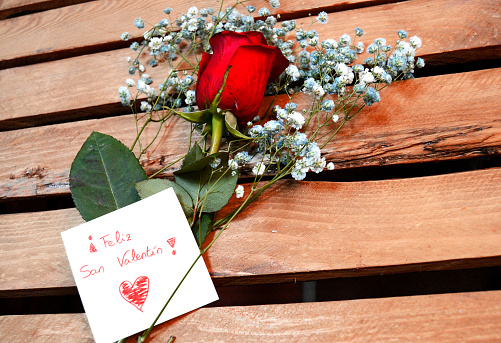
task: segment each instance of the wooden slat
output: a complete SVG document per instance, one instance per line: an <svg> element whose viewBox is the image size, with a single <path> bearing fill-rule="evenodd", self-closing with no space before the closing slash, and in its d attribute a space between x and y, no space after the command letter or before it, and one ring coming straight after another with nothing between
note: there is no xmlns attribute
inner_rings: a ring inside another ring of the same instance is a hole
<svg viewBox="0 0 501 343"><path fill-rule="evenodd" d="M323 149L326 158L335 162L338 168L351 168L365 166L422 162L499 154L501 150L501 119L499 115L499 101L501 85L501 69L496 69L410 80L394 84L382 91L382 102L366 109L344 127L334 141ZM110 134L130 146L135 136L135 122L130 116L84 121L0 133L0 198L7 199L53 194L69 194L68 177L71 163L84 141L93 130ZM189 142L185 133L189 126L184 122L173 120L172 124L164 131L158 143L141 161L149 174L186 153ZM308 103L309 97L303 96L295 99L301 108ZM152 129L145 134L151 138L154 134ZM172 168L163 175L172 175ZM286 101L287 97L281 97L279 103ZM263 109L269 105L265 101Z"/></svg>
<svg viewBox="0 0 501 343"><path fill-rule="evenodd" d="M138 35L142 33L133 24L134 19L140 17L152 25L167 17L163 11L167 6L172 8L171 18L176 19L181 13L185 13L191 6L196 5L199 9L203 8L212 7L217 10L220 4L213 0L200 0L195 3L187 0L180 0L169 3L161 0L149 1L146 8L142 2L130 0L125 1L105 0L100 0L17 18L0 22L0 35L4 39L0 43L0 68L6 68L21 63L30 63L83 53L94 52L98 49L105 50L106 46L113 47L120 43L120 36L122 32L127 31L134 35ZM281 13L286 18L294 18L325 10L331 11L355 7L373 5L393 1L377 0L351 0L340 2L335 2L328 0L321 0L310 2L305 6L304 2L297 0L289 0L282 3L279 9L275 10L271 9L269 5L260 0L250 0L244 6L253 5L257 8L268 7L273 14ZM239 6L239 11L247 13L243 6ZM235 2L226 2L225 8ZM259 15L255 11L254 16Z"/></svg>
<svg viewBox="0 0 501 343"><path fill-rule="evenodd" d="M369 299L333 302L214 308L202 308L160 325L152 331L149 342L166 342L172 334L178 342L337 342L415 341L438 342L493 342L501 340L501 291L493 291L376 299ZM26 337L30 337L30 342L36 343L62 341L94 342L84 314L51 314L47 315L8 316L0 317L0 334L11 342L24 341ZM132 336L127 342L135 342L136 338Z"/></svg>
<svg viewBox="0 0 501 343"><path fill-rule="evenodd" d="M261 198L239 215L209 251L206 262L216 284L223 285L263 283L429 270L468 268L501 265L501 168L478 171L411 179L351 183L301 182L282 182L263 194ZM73 287L74 283L59 233L83 222L74 208L55 211L4 215L0 217L0 254L1 266L0 295L7 296L12 295L58 293L57 287ZM229 207L238 205L234 201Z"/></svg>
<svg viewBox="0 0 501 343"><path fill-rule="evenodd" d="M22 15L28 13L53 9L60 7L72 5L95 0L2 0L0 3L0 20L2 20L9 17Z"/></svg>
<svg viewBox="0 0 501 343"><path fill-rule="evenodd" d="M20 128L70 120L107 115L116 112L123 113L124 109L119 103L117 92L118 88L128 76L125 57L133 55L129 48L83 56L31 66L0 70L0 130ZM419 35L424 43L418 54L427 58L427 66L453 63L497 57L501 57L501 36L497 32L501 10L496 1L478 1L469 2L452 0L428 1L417 0L332 14L328 24L316 26L321 38L338 37L344 33L353 31L354 26L361 25L367 31L362 41L370 42L377 37L396 37L395 31L400 28L407 28L411 35ZM156 77L155 88L164 78L165 68L149 68L147 72ZM13 52L25 41L18 38L15 40L3 39L4 44L16 43L16 47L2 48L0 43L0 51ZM51 35L60 41L64 34ZM307 27L311 18L301 20ZM79 32L83 28L74 28L71 32ZM475 22L472 18L482 18L480 23ZM70 42L78 42L71 35ZM82 5L100 4L100 1ZM20 84L18 80L31 80ZM20 33L17 25L15 35ZM113 27L112 23L107 23L107 27ZM43 38L36 42L45 42ZM37 46L30 43L30 47Z"/></svg>

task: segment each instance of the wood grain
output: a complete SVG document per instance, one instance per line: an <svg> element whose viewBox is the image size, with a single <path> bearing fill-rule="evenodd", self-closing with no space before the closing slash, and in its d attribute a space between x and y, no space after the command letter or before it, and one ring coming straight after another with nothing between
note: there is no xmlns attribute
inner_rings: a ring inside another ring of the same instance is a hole
<svg viewBox="0 0 501 343"><path fill-rule="evenodd" d="M179 0L167 4L162 0L149 1L146 9L143 3L131 0L120 1L108 0L101 0L60 8L49 12L37 13L0 22L0 35L4 39L0 43L0 68L5 68L27 63L33 63L72 56L78 54L101 51L120 45L125 46L119 37L123 32L127 31L136 36L143 33L133 25L134 19L141 18L152 25L167 17L163 11L167 6L173 9L170 18L175 19L194 5L200 8L214 7L217 11L220 4L213 0L200 0L195 3L188 0ZM310 2L305 6L304 2L297 0L290 0L283 3L279 9L275 10L263 1L259 0L250 0L244 6L253 5L257 8L268 7L273 14L284 14L286 18L295 18L324 10L332 11L355 7L366 6L395 1L389 0L359 0L337 1L321 0ZM241 5L238 10L244 13L248 13ZM229 6L235 2L227 2L225 8ZM254 16L259 16L255 11Z"/></svg>
<svg viewBox="0 0 501 343"><path fill-rule="evenodd" d="M0 130L13 129L108 115L116 113L125 114L125 109L120 105L117 90L128 76L125 58L132 55L132 51L128 48L87 55L36 65L0 70ZM363 23L366 33L362 40L367 43L380 36L387 37L390 42L391 37L396 37L395 29L405 27L412 35L417 34L424 40L423 48L418 51L418 55L426 57L429 66L501 57L501 35L497 34L501 12L500 6L494 6L494 2L485 1L473 2L443 0L431 2L418 0L354 10L346 12L332 13L328 24L317 26L320 38L337 37L344 33L352 31L354 23ZM0 50L12 53L21 47L24 41L18 37L15 41L16 47L6 47L2 48L2 44L14 44L13 40L5 39L0 41ZM160 67L147 69L157 83L165 79L166 69ZM51 37L61 41L64 34L55 32L42 39L37 39L37 45ZM103 4L107 1L97 1L82 5ZM73 32L84 32L81 27L76 27ZM307 25L309 18L298 22ZM74 37L69 36L70 42L78 42ZM483 18L479 24L472 18ZM15 35L21 34L16 26ZM30 43L28 47L33 48L36 44ZM91 26L84 22L79 25ZM57 23L51 20L50 25ZM107 27L113 27L110 22Z"/></svg>
<svg viewBox="0 0 501 343"><path fill-rule="evenodd" d="M347 168L433 161L500 154L501 150L501 119L499 115L501 80L501 68L473 72L416 79L394 84L382 91L382 102L366 108L342 129L336 139L323 149L326 159L335 162L338 168ZM135 136L135 122L129 115L111 118L82 121L0 133L0 199L11 199L53 194L69 194L68 177L71 164L81 146L92 131L98 131L110 134L130 146ZM167 127L154 147L140 161L148 173L152 173L186 153L189 142L185 133L188 128L187 123L175 119ZM306 96L294 99L301 109L311 100ZM147 137L153 137L155 127L145 133ZM174 167L165 172L162 176L172 176ZM261 108L267 108L271 99L267 98ZM280 97L278 103L283 105L287 98Z"/></svg>
<svg viewBox="0 0 501 343"><path fill-rule="evenodd" d="M10 17L23 15L34 12L43 11L49 10L65 6L68 6L90 1L95 1L93 0L2 0L0 3L0 21Z"/></svg>
<svg viewBox="0 0 501 343"><path fill-rule="evenodd" d="M238 216L210 250L205 260L216 285L227 285L268 283L428 270L455 269L501 265L501 168L478 171L420 178L367 182L342 183L334 182L282 182L270 189L257 201ZM74 283L59 233L83 222L74 208L56 211L2 215L0 219L0 276L0 296L51 294L68 290ZM238 204L233 200L229 208Z"/></svg>
<svg viewBox="0 0 501 343"><path fill-rule="evenodd" d="M172 334L177 342L330 342L422 341L431 342L492 342L501 340L501 291L433 295L314 303L214 308L202 308L157 326L152 332L148 342L166 342ZM51 314L47 315L6 316L0 317L0 334L4 337L9 337L12 342L23 341L28 336L33 343L63 341L94 342L84 314ZM134 343L137 339L133 336L126 341Z"/></svg>

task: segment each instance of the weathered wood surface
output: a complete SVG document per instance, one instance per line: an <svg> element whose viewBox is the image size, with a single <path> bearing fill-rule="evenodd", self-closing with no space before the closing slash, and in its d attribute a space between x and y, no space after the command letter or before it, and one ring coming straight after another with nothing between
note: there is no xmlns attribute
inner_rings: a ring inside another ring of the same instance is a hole
<svg viewBox="0 0 501 343"><path fill-rule="evenodd" d="M117 92L119 86L123 84L128 75L125 57L132 56L132 51L127 48L95 54L87 55L36 65L0 70L0 130L20 128L83 118L95 117L115 113L123 113L124 109L119 103ZM338 37L342 34L353 30L354 23L360 23L367 32L361 40L369 43L376 37L386 37L391 45L397 29L406 27L411 35L416 34L425 42L417 54L427 59L427 65L450 64L467 61L497 57L501 58L501 35L497 34L501 9L495 1L480 1L470 2L450 0L442 0L433 2L417 0L338 13L332 13L328 24L316 26L321 38ZM14 39L0 39L0 50L10 54L22 47L24 40L18 38ZM158 82L164 79L164 68L148 68L148 73ZM66 35L54 33L49 36L61 42ZM36 43L30 43L28 48L32 48L46 40L38 38ZM121 21L122 29L125 21L118 14L111 17ZM93 6L107 2L97 1L82 5ZM79 41L72 35L67 37L72 43ZM31 80L27 82L22 82L19 87L12 87L13 84L19 85L19 80ZM311 18L301 20L307 27ZM15 47L2 47L2 44L15 44ZM17 28L12 32L18 36L21 31ZM80 25L91 27L87 22L80 22ZM71 32L80 32L81 28L74 28ZM106 23L107 27L113 27L112 23ZM477 22L471 18L482 18ZM0 21L0 38L2 34ZM127 16L133 18L133 13Z"/></svg>
<svg viewBox="0 0 501 343"><path fill-rule="evenodd" d="M214 7L215 11L220 4L212 0L201 0L194 3L188 0L180 0L168 3L161 0L149 1L146 8L142 2L130 0L125 1L101 0L61 8L48 12L39 13L0 22L0 35L4 38L0 45L0 69L26 63L33 63L83 53L88 53L124 45L119 36L126 30L137 37L143 32L134 26L134 19L141 18L152 26L165 18L169 18L163 11L167 6L173 9L170 18L174 19L194 5L200 8ZM359 0L337 1L321 0L305 3L298 0L289 0L282 3L279 9L275 10L262 0L250 0L244 6L253 5L258 9L265 7L269 8L273 14L283 14L285 18L295 18L318 12L322 10L332 11L355 7L373 5L393 1L383 0ZM238 6L238 10L242 13L249 14L243 6ZM229 7L234 2L226 2L224 8ZM258 17L257 10L252 16Z"/></svg>
<svg viewBox="0 0 501 343"><path fill-rule="evenodd" d="M312 303L216 308L202 308L160 325L152 331L149 342L166 342L172 334L177 341L185 343L194 342L333 342L402 341L451 342L473 341L478 342L493 342L501 340L501 291L433 295ZM50 314L45 315L7 316L0 317L0 335L12 342L24 341L28 336L33 343L62 341L94 342L84 314ZM126 341L134 343L137 339L133 336Z"/></svg>
<svg viewBox="0 0 501 343"><path fill-rule="evenodd" d="M501 119L499 115L501 76L501 68L457 74L437 76L406 81L394 84L382 91L382 102L367 108L344 127L335 140L324 148L325 159L336 162L338 168L348 168L386 164L410 163L492 155L501 153ZM68 177L71 163L84 141L93 130L113 135L127 145L131 144L136 134L134 119L130 116L117 117L68 123L0 133L0 198L7 199L53 194L69 194ZM180 120L173 120L172 125L167 126L155 147L148 152L141 161L147 172L151 173L180 157L187 151L189 140L184 133L188 128L188 124ZM299 106L307 104L309 99L306 95L295 99ZM154 128L146 133L146 137L153 137ZM171 175L174 169L170 168L164 175ZM264 109L271 100L267 99L263 105ZM282 105L286 98L282 97L278 103Z"/></svg>
<svg viewBox="0 0 501 343"><path fill-rule="evenodd" d="M2 20L12 16L17 16L32 12L43 11L76 4L95 0L2 0L0 3L0 20Z"/></svg>
<svg viewBox="0 0 501 343"><path fill-rule="evenodd" d="M501 259L501 168L421 178L365 182L340 183L336 182L283 182L272 188L236 218L207 254L206 263L217 285L268 283L428 270L471 268L498 265ZM74 208L56 211L2 215L0 219L0 265L0 295L45 294L61 292L60 288L74 287L74 283L60 236L61 232L83 222Z"/></svg>

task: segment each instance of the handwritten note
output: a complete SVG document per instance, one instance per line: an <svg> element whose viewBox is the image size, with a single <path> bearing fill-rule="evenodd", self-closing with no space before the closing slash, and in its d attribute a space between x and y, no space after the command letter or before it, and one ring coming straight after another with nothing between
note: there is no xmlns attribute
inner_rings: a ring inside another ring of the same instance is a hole
<svg viewBox="0 0 501 343"><path fill-rule="evenodd" d="M63 232L62 236L72 272L93 334L97 343L109 343L134 334L148 328L161 310L168 298L198 255L199 250L174 191L168 189L143 200ZM204 262L200 259L187 277L158 322L158 324L217 300L218 297Z"/></svg>

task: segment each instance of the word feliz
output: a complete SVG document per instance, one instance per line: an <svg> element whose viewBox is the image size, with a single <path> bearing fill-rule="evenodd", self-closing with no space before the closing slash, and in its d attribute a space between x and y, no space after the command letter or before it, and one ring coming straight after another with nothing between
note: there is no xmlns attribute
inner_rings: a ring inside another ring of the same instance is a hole
<svg viewBox="0 0 501 343"><path fill-rule="evenodd" d="M126 250L121 256L116 257L120 267L123 267L135 262L158 255L163 254L163 248L155 246L151 249L147 244L146 248L138 250L134 249L134 248ZM100 240L105 248L109 248L132 241L131 235L126 233L125 235L116 230L114 237L109 234L101 237ZM86 264L80 268L82 279L84 279L97 274L104 273L105 269L102 265L96 268L93 268ZM175 238L173 237L165 241L174 249ZM177 251L173 250L171 254L175 255Z"/></svg>

